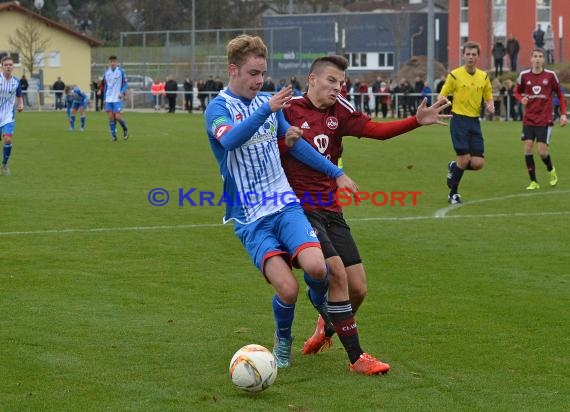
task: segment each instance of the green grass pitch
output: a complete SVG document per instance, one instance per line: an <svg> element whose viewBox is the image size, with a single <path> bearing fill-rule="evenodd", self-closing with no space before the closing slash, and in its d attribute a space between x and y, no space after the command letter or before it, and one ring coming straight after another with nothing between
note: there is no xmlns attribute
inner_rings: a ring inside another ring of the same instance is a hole
<svg viewBox="0 0 570 412"><path fill-rule="evenodd" d="M272 290L255 270L230 225L221 225L222 207L178 205L178 189L221 192L221 180L198 114L125 113L131 136L128 142L110 142L105 114L89 112L86 132L68 132L64 113L21 113L17 118L10 177L0 176L0 411L383 411L561 411L570 408L570 251L570 128L555 127L551 152L561 182L550 189L544 166L535 155L540 191L526 192L528 181L520 139L520 122L484 122L487 166L477 173L466 172L460 189L465 201L462 207L447 208L446 165L453 156L447 127L429 126L385 142L345 138L345 171L366 191L421 191L416 205L375 206L369 202L344 208L367 269L369 294L357 317L363 349L393 365L390 374L379 377L354 376L347 371L347 358L337 338L331 351L314 356L301 356L302 341L312 333L316 316L303 294L299 298L294 326L293 368L281 370L273 387L254 396L235 390L226 372L233 353L244 344L257 343L271 348L274 327L271 309ZM168 205L156 208L148 202L150 189L165 188L171 195Z"/></svg>

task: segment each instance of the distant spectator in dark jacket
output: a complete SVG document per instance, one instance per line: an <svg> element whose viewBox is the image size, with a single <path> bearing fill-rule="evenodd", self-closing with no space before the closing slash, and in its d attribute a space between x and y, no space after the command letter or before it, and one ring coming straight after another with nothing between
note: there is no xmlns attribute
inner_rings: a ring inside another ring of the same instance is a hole
<svg viewBox="0 0 570 412"><path fill-rule="evenodd" d="M206 107L207 94L206 93L205 86L205 82L202 80L198 80L196 85L198 92L198 98L200 102L200 107L202 111L205 111Z"/></svg>
<svg viewBox="0 0 570 412"><path fill-rule="evenodd" d="M213 96L216 89L216 85L212 75L211 74L208 78L205 83L204 89L206 97L206 107L208 103L208 102L213 99Z"/></svg>
<svg viewBox="0 0 570 412"><path fill-rule="evenodd" d="M545 33L542 29L540 24L538 24L537 27L536 31L533 32L533 39L536 47L539 48L543 48L544 46L544 39Z"/></svg>
<svg viewBox="0 0 570 412"><path fill-rule="evenodd" d="M213 91L216 93L212 94L212 98L216 97L219 93L224 87L224 85L219 76L217 76L214 81L214 84Z"/></svg>
<svg viewBox="0 0 570 412"><path fill-rule="evenodd" d="M183 85L185 93L184 94L184 109L188 111L190 113L192 113L193 107L193 88L194 86L192 81L189 76L184 81Z"/></svg>
<svg viewBox="0 0 570 412"><path fill-rule="evenodd" d="M27 107L31 107L30 106L28 95L29 84L25 74L24 73L20 79L20 87L23 93L24 103Z"/></svg>
<svg viewBox="0 0 570 412"><path fill-rule="evenodd" d="M59 76L56 81L54 83L52 87L52 88L55 92L55 108L56 110L60 110L64 109L65 105L63 101L63 92L65 88L65 84Z"/></svg>
<svg viewBox="0 0 570 412"><path fill-rule="evenodd" d="M517 39L510 33L506 46L506 52L509 57L511 71L517 72L517 66L518 54L520 50L520 45Z"/></svg>
<svg viewBox="0 0 570 412"><path fill-rule="evenodd" d="M261 89L261 91L270 92L274 92L276 91L276 87L275 84L270 76L266 77Z"/></svg>
<svg viewBox="0 0 570 412"><path fill-rule="evenodd" d="M168 113L174 113L176 106L176 100L178 88L177 82L173 78L172 76L169 76L165 84L165 90L169 108L168 109Z"/></svg>
<svg viewBox="0 0 570 412"><path fill-rule="evenodd" d="M499 39L494 45L492 49L492 54L494 59L495 71L495 78L503 74L503 65L504 57L506 54L506 49L503 43Z"/></svg>

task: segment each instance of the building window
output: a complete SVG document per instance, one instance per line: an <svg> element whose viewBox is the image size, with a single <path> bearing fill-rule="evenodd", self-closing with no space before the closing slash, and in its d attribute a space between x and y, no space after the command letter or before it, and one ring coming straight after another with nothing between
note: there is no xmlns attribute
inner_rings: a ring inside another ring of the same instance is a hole
<svg viewBox="0 0 570 412"><path fill-rule="evenodd" d="M41 68L45 67L45 57L44 53L36 53L34 57L34 62L36 67Z"/></svg>
<svg viewBox="0 0 570 412"><path fill-rule="evenodd" d="M460 34L459 32L460 39L460 46L465 42L464 39L468 38L469 34L469 23L468 0L460 0Z"/></svg>
<svg viewBox="0 0 570 412"><path fill-rule="evenodd" d="M388 52L378 53L378 67L382 69L393 69L394 67L394 53Z"/></svg>
<svg viewBox="0 0 570 412"><path fill-rule="evenodd" d="M537 0L536 4L536 8L537 24L541 24L543 31L551 22L551 0Z"/></svg>
<svg viewBox="0 0 570 412"><path fill-rule="evenodd" d="M366 53L351 53L347 55L346 56L349 62L349 67L366 67L367 65L367 57Z"/></svg>
<svg viewBox="0 0 570 412"><path fill-rule="evenodd" d="M48 53L47 58L48 67L52 67L56 68L61 67L61 57L60 52L53 51Z"/></svg>
<svg viewBox="0 0 570 412"><path fill-rule="evenodd" d="M493 9L493 31L494 37L506 37L507 33L506 32L506 0L494 0Z"/></svg>

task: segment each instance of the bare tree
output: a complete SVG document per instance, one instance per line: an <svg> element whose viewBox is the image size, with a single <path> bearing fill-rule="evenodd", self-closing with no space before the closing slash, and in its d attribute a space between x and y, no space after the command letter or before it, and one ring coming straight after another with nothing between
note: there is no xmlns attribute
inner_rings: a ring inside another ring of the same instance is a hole
<svg viewBox="0 0 570 412"><path fill-rule="evenodd" d="M43 35L40 22L30 17L25 20L23 25L16 30L14 35L10 35L8 39L9 44L13 49L19 53L21 63L28 72L31 77L34 73L36 68L40 65L42 56L48 47L51 39Z"/></svg>

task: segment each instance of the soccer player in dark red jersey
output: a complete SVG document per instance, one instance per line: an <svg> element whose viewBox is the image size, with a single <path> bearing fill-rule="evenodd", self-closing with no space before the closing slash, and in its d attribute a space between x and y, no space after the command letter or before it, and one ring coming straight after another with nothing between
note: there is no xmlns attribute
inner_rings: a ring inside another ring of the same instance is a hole
<svg viewBox="0 0 570 412"><path fill-rule="evenodd" d="M317 297L309 293L310 300L320 313L315 334L304 343L303 353L308 354L320 352L330 347L332 334L337 333L349 357L351 371L367 375L386 373L391 367L363 351L360 345L354 314L362 303L367 291L365 272L359 253L336 197L337 184L328 177L307 167L285 152L282 157L282 163L291 186L301 200L304 210L317 233L329 270L328 302L316 302ZM312 64L308 80L308 90L305 95L291 98L289 107L284 110L286 118L292 126L296 126L303 131L303 138L324 156L336 164L342 153L342 140L345 135L385 140L414 129L423 124L446 124L443 120L450 117L440 113L450 105L444 99L429 107L423 100L415 116L402 120L387 122L374 122L367 115L357 111L341 93L345 79L346 59L341 56L327 56L316 59Z"/></svg>
<svg viewBox="0 0 570 412"><path fill-rule="evenodd" d="M559 97L561 112L560 125L565 126L567 122L565 99L555 72L544 68L545 50L538 48L534 48L531 55L531 68L524 70L519 74L515 91L515 97L524 106L523 127L521 140L523 141L526 166L531 182L526 189L535 190L541 188L537 182L533 152L534 141L537 141L539 154L549 173L549 184L554 187L559 181L549 153L548 148L550 142L553 123L553 97L555 93Z"/></svg>

